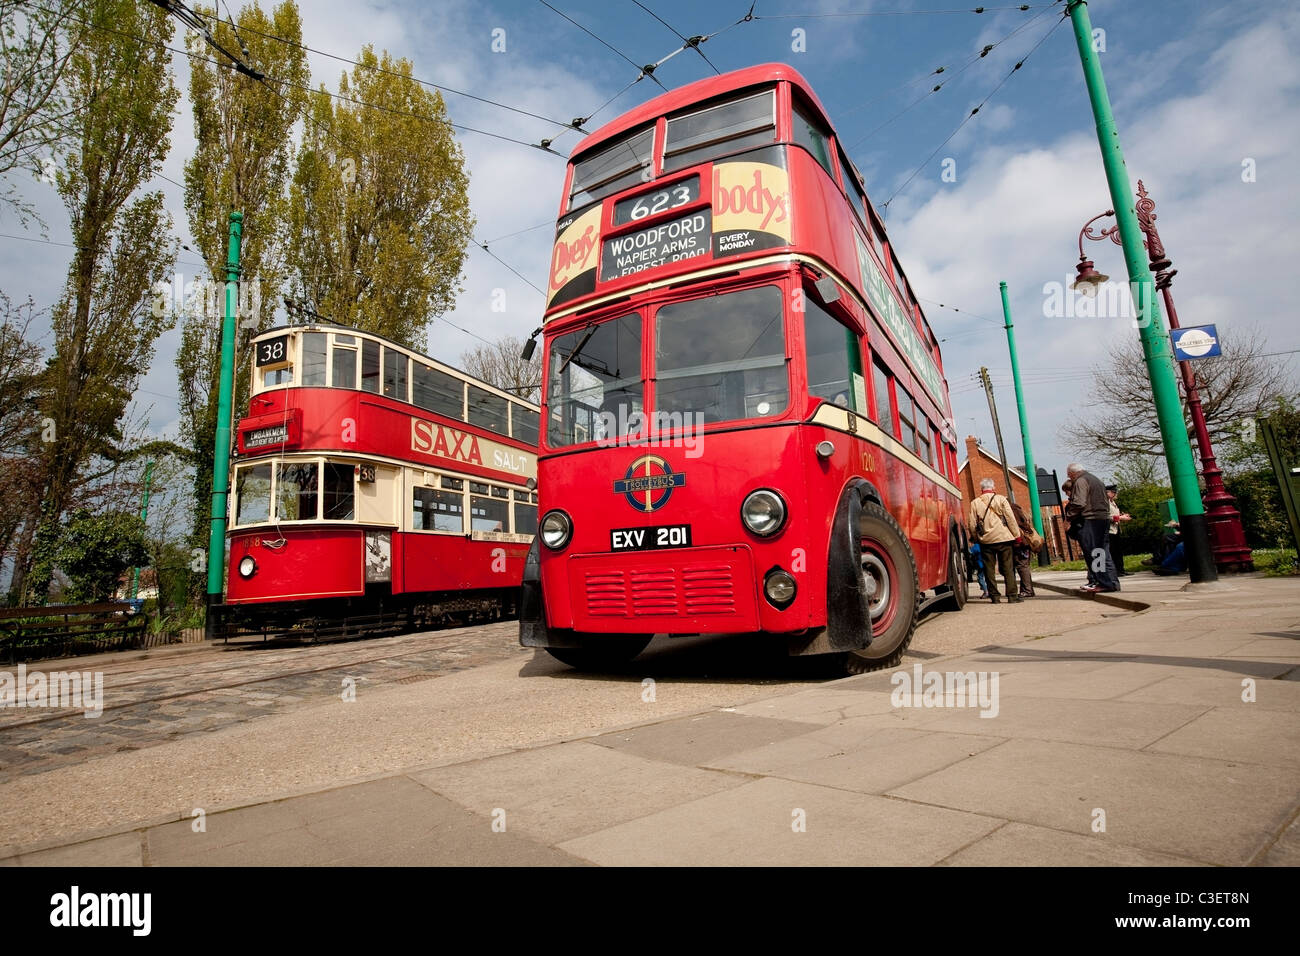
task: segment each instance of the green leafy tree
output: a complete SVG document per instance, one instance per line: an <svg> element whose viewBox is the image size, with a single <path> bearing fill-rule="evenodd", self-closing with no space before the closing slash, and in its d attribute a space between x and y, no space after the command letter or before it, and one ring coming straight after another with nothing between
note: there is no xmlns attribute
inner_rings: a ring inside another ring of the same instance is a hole
<svg viewBox="0 0 1300 956"><path fill-rule="evenodd" d="M211 15L214 38L228 51L245 46L249 63L269 78L263 82L211 61L200 37L190 34L190 47L206 55L190 59L190 88L196 143L194 155L185 165L185 203L190 232L209 270L208 282L224 285L229 215L233 209L243 213L241 249L241 332L268 326L274 313L273 293L281 284L287 203L287 185L292 157L291 133L305 102L309 71L301 38L301 19L296 3L286 0L267 13L254 4L240 9L235 28ZM194 466L193 511L190 522L195 545L206 545L210 508L220 366L220 343L224 297L199 293L182 318L182 342L176 358L184 435ZM242 406L248 383L247 363L237 364L236 409Z"/></svg>
<svg viewBox="0 0 1300 956"><path fill-rule="evenodd" d="M129 569L148 562L144 523L137 515L114 513L97 515L85 510L78 510L71 515L59 538L55 553L57 565L71 579L65 597L69 603L95 603L111 599L122 575Z"/></svg>
<svg viewBox="0 0 1300 956"><path fill-rule="evenodd" d="M360 65L340 79L338 102L323 89L311 96L290 194L289 260L293 276L316 311L336 321L384 335L410 347L423 349L427 322L453 305L474 220L470 212L463 155L450 127L441 95L420 85L411 76L411 63L365 47L358 56Z"/></svg>
<svg viewBox="0 0 1300 956"><path fill-rule="evenodd" d="M1249 421L1230 434L1222 447L1221 460L1225 473L1225 487L1236 499L1247 541L1254 548L1290 547L1292 543L1290 528L1275 476L1255 422ZM1270 420L1283 462L1292 467L1300 466L1300 407L1294 399L1278 395L1259 417Z"/></svg>
<svg viewBox="0 0 1300 956"><path fill-rule="evenodd" d="M165 9L128 0L89 0L86 16L90 26L72 57L64 77L65 98L76 114L72 143L57 176L57 188L67 210L74 249L64 291L52 313L54 344L44 381L40 410L50 423L51 440L42 444L41 506L30 569L16 568L15 581L28 603L45 599L55 562L61 517L72 501L86 463L97 456L111 462L131 453L122 447L119 422L141 375L150 365L157 337L168 323L153 314L151 289L163 278L176 253L162 192L142 192L166 157L177 91L170 78L168 42L173 28ZM139 35L154 38L158 43L139 42Z"/></svg>

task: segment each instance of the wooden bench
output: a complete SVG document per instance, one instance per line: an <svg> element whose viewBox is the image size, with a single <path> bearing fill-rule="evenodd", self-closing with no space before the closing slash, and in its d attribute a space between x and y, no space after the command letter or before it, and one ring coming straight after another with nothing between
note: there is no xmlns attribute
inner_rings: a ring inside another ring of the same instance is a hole
<svg viewBox="0 0 1300 956"><path fill-rule="evenodd" d="M25 660L128 648L138 645L147 630L148 618L129 602L106 602L97 604L52 606L0 609L0 645L7 648L10 663L17 663L20 656Z"/></svg>

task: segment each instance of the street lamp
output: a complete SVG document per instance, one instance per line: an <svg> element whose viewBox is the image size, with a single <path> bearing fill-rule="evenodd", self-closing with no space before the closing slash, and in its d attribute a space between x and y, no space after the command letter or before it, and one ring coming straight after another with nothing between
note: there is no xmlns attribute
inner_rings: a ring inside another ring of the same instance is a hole
<svg viewBox="0 0 1300 956"><path fill-rule="evenodd" d="M1235 506L1235 499L1224 487L1221 470L1217 465L1192 364L1186 360L1178 361L1184 387L1184 392L1198 447L1206 489L1203 498L1212 553L1218 570L1233 572L1254 570L1251 550L1246 541L1240 515ZM1139 179L1135 208L1139 227L1146 238L1145 243L1157 290L1161 292L1170 328L1180 328L1170 289L1176 270L1172 268L1155 225L1155 204ZM1096 295L1095 284L1108 278L1094 272L1083 252L1083 237L1096 241L1109 238L1117 244L1121 243L1118 224L1094 234L1091 229L1092 223L1115 214L1112 209L1087 222L1080 234L1080 250L1079 277L1072 287L1090 295Z"/></svg>

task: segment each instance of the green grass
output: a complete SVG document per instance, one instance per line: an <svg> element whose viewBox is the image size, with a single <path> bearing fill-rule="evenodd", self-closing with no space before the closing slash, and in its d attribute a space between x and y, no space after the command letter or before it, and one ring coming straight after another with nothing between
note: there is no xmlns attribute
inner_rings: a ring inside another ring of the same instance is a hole
<svg viewBox="0 0 1300 956"><path fill-rule="evenodd" d="M1259 549L1252 552L1255 569L1270 576L1284 576L1300 574L1300 568L1295 549ZM1148 559L1150 554L1126 555L1124 561L1125 570L1131 572L1148 571L1150 567L1140 564L1144 559ZM1035 570L1064 571L1085 571L1084 560L1080 560L1057 562L1044 569L1033 568Z"/></svg>

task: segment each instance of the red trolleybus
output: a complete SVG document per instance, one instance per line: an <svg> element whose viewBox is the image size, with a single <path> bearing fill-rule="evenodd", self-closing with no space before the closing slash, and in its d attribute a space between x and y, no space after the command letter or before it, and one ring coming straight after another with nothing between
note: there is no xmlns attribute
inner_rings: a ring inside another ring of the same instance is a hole
<svg viewBox="0 0 1300 956"><path fill-rule="evenodd" d="M539 407L378 336L335 325L319 324L276 328L253 338L253 378L248 413L238 424L232 485L227 594L223 613L225 635L288 630L322 636L408 628L514 614L525 557L537 527L536 460Z"/></svg>
<svg viewBox="0 0 1300 956"><path fill-rule="evenodd" d="M539 452L540 529L524 572L520 639L578 667L631 658L657 633L763 632L784 636L794 654L836 654L850 673L894 665L908 645L920 605L942 598L959 610L967 595L955 443L938 345L862 184L809 85L789 66L767 64L696 82L632 110L579 143L570 159L557 229L544 322L543 430Z"/></svg>

